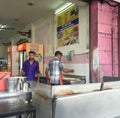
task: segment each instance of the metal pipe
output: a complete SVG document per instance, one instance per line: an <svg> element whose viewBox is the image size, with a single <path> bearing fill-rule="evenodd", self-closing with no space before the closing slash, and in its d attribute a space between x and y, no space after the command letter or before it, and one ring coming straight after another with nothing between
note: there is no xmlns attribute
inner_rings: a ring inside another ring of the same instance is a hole
<svg viewBox="0 0 120 118"><path fill-rule="evenodd" d="M114 48L113 47L114 43L113 32L114 34L113 28L112 26L111 31L111 52L112 64L112 76L114 76Z"/></svg>
<svg viewBox="0 0 120 118"><path fill-rule="evenodd" d="M120 78L120 3L118 6L118 75Z"/></svg>

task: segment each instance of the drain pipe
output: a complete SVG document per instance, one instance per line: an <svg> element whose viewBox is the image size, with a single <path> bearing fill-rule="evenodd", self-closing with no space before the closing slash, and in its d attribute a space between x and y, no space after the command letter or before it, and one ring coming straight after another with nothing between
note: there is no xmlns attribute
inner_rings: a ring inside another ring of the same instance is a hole
<svg viewBox="0 0 120 118"><path fill-rule="evenodd" d="M120 3L118 6L118 75L120 78Z"/></svg>
<svg viewBox="0 0 120 118"><path fill-rule="evenodd" d="M114 37L113 36L114 30L112 26L111 31L111 50L112 62L112 76L114 76L114 47L113 49L114 41Z"/></svg>

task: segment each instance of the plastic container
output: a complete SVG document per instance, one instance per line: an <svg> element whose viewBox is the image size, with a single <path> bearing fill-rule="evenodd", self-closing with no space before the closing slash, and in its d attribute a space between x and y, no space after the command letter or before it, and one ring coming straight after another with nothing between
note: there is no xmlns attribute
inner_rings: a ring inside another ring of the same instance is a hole
<svg viewBox="0 0 120 118"><path fill-rule="evenodd" d="M7 90L6 78L9 78L11 74L10 72L0 72L0 91L4 91Z"/></svg>

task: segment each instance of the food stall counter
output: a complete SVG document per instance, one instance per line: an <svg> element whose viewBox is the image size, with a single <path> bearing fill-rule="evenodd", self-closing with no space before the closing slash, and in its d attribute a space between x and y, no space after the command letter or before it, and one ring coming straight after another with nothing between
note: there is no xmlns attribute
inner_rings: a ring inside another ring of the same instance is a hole
<svg viewBox="0 0 120 118"><path fill-rule="evenodd" d="M32 83L33 104L36 106L37 110L36 114L36 118L74 118L72 117L79 118L95 118L112 118L119 117L120 115L120 101L119 103L120 95L120 81L116 81L118 82L105 82L102 90L100 90L101 84L101 83L81 84L67 85L63 85L53 86L45 84L39 83Z"/></svg>
<svg viewBox="0 0 120 118"><path fill-rule="evenodd" d="M8 117L13 116L19 116L21 118L23 114L27 114L32 116L32 118L36 118L36 107L34 106L30 103L27 104L25 103L20 99L16 97L14 98L12 98L0 99L0 107L1 105L0 110L0 118Z"/></svg>

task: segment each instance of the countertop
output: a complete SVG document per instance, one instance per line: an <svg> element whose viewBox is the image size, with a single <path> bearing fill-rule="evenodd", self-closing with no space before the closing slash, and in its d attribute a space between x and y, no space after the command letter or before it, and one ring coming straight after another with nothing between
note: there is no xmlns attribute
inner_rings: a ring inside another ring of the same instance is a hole
<svg viewBox="0 0 120 118"><path fill-rule="evenodd" d="M27 113L33 113L33 118L36 118L36 107L31 103L25 103L25 100L23 94L26 94L21 92L13 93L2 92L1 94L0 92L0 118L6 117L19 115Z"/></svg>
<svg viewBox="0 0 120 118"><path fill-rule="evenodd" d="M36 107L34 106L30 103L26 103L22 100L16 97L12 98L8 98L0 99L0 118L2 117L6 117L11 116L20 115L26 113L33 113L34 115L34 117L32 118L35 118L36 112L35 114L36 110Z"/></svg>

